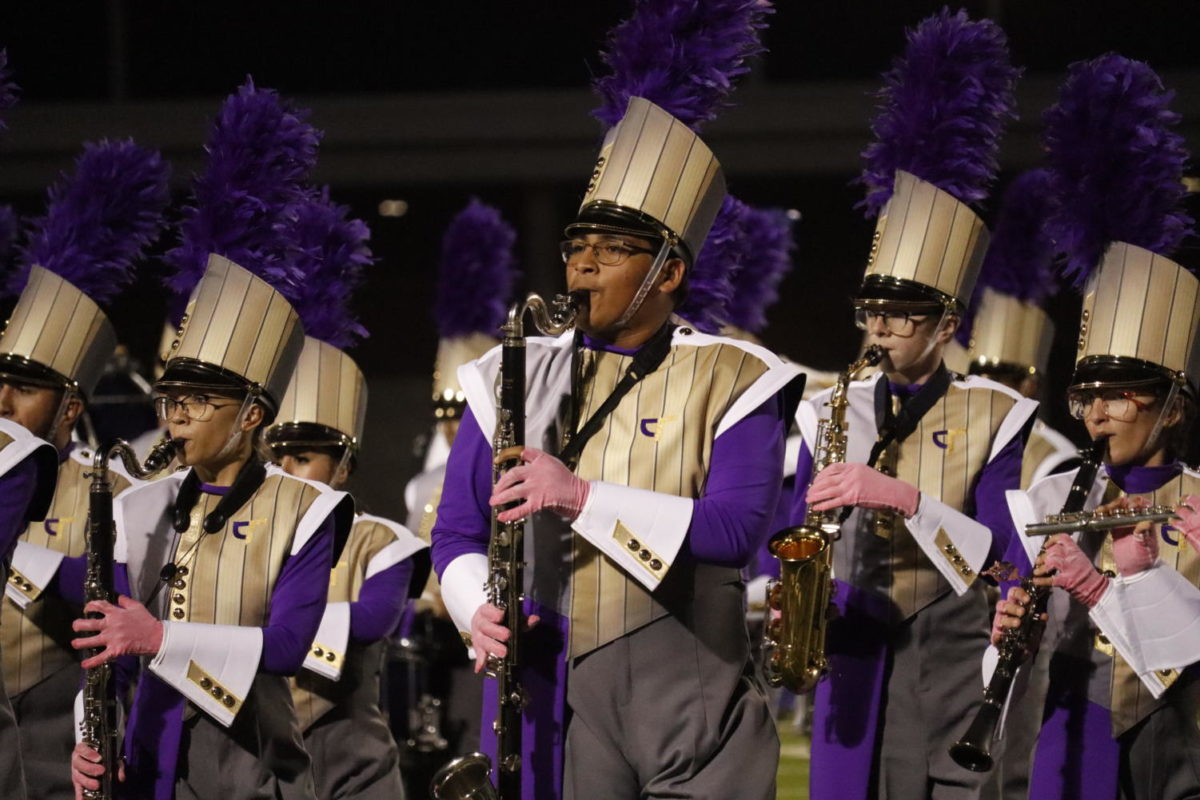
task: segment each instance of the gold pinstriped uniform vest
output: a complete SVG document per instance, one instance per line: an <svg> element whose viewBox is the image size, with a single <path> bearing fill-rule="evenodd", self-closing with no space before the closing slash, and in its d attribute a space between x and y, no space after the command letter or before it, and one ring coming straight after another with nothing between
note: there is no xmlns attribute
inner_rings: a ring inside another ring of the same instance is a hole
<svg viewBox="0 0 1200 800"><path fill-rule="evenodd" d="M1103 637L1096 635L1096 647L1112 657L1110 704L1114 737L1119 736L1142 720L1162 704L1162 699L1156 700L1128 664ZM1188 544L1179 532L1168 527L1164 534L1162 526L1155 525L1155 532L1158 537L1159 557L1195 585L1200 585L1200 557ZM1174 506L1184 497L1190 494L1200 494L1200 479L1185 473L1181 474L1151 494L1137 496L1149 498L1151 503ZM1111 536L1107 537L1098 558L1100 569L1116 575ZM1169 687L1178 677L1178 670L1168 670L1158 673L1158 678Z"/></svg>
<svg viewBox="0 0 1200 800"><path fill-rule="evenodd" d="M203 534L203 518L215 509L221 497L203 492L192 511L189 527L179 538L173 558L179 569L168 591L166 620L242 626L265 626L269 619L271 595L284 563L290 553L298 523L321 492L308 484L278 475L268 475L250 500L230 516L224 528L214 534Z"/></svg>
<svg viewBox="0 0 1200 800"><path fill-rule="evenodd" d="M1040 433L1036 424L1028 438L1023 456L1020 486L1022 490L1029 488L1032 482L1034 474L1044 460L1057 452L1056 446L1047 438Z"/></svg>
<svg viewBox="0 0 1200 800"><path fill-rule="evenodd" d="M967 388L952 384L944 395L922 418L916 430L898 446L892 444L879 458L877 466L883 471L917 487L922 493L959 510L969 507L976 480L988 459L997 431L1017 401L1009 395L987 387ZM948 583L922 550L898 514L876 514L868 529L888 543L884 554L890 574L886 579L896 620L908 619L950 590ZM949 538L942 534L937 537L939 546L949 545ZM963 575L969 584L975 576Z"/></svg>
<svg viewBox="0 0 1200 800"><path fill-rule="evenodd" d="M368 519L359 519L353 526L340 558L331 571L328 598L329 603L356 602L366 577L366 570L371 560L382 550L397 539L392 530L376 521ZM301 729L305 730L338 704L337 683L306 669L302 669L290 682L293 700ZM343 671L361 666L352 662L361 659L363 648L357 646L351 641L344 656ZM374 668L377 664L363 666Z"/></svg>
<svg viewBox="0 0 1200 800"><path fill-rule="evenodd" d="M576 472L579 477L698 499L704 488L717 426L732 403L768 370L767 365L751 354L727 343L702 346L674 345L659 368L634 386L584 448ZM578 534L572 534L572 574L570 594L570 657L582 655L668 614L653 595ZM632 361L632 357L610 352L582 349L580 356L579 425L583 424L610 395Z"/></svg>
<svg viewBox="0 0 1200 800"><path fill-rule="evenodd" d="M2 648L5 689L12 695L24 692L69 665L80 661L80 655L69 644L74 635L70 625L78 615L63 599L52 593L44 593L22 610L8 598L4 598L0 612L0 644ZM90 479L84 476L90 470L87 465L68 457L59 465L54 496L44 520L31 522L20 540L74 557L85 554ZM114 470L109 470L115 497L130 486L130 482Z"/></svg>

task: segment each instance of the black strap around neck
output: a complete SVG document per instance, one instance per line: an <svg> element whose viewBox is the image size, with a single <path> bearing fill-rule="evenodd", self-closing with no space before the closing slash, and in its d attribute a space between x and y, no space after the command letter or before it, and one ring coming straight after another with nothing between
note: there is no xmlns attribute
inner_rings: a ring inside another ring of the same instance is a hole
<svg viewBox="0 0 1200 800"><path fill-rule="evenodd" d="M609 396L580 429L571 436L559 455L560 460L573 470L586 443L599 431L607 417L612 413L623 398L640 380L657 369L665 359L670 349L675 329L673 324L667 323L654 334L634 356L624 375ZM577 368L573 365L572 374L572 429L574 429L580 409L581 398L577 397L579 377ZM576 353L580 349L576 343Z"/></svg>
<svg viewBox="0 0 1200 800"><path fill-rule="evenodd" d="M943 363L925 384L915 394L902 404L898 413L893 413L891 390L886 376L881 376L875 386L875 416L879 434L869 457L868 466L874 467L883 451L894 442L901 443L914 432L925 414L944 396L954 377Z"/></svg>

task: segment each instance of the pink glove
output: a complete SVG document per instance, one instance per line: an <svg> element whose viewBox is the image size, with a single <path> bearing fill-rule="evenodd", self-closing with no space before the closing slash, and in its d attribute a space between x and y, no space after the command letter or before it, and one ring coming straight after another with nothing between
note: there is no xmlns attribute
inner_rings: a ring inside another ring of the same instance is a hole
<svg viewBox="0 0 1200 800"><path fill-rule="evenodd" d="M1179 519L1172 524L1186 539L1193 549L1200 553L1200 496L1189 495L1181 502L1176 511Z"/></svg>
<svg viewBox="0 0 1200 800"><path fill-rule="evenodd" d="M520 457L524 464L510 469L495 486L489 504L494 507L517 501L523 501L520 505L499 514L497 518L503 522L516 521L540 510L549 509L570 522L578 517L586 503L590 490L590 484L574 475L561 461L538 449L525 447Z"/></svg>
<svg viewBox="0 0 1200 800"><path fill-rule="evenodd" d="M1073 598L1089 608L1094 607L1106 591L1109 580L1095 569L1091 561L1067 534L1058 534L1053 536L1041 562L1047 570L1056 570L1053 576L1053 585L1062 587L1070 593Z"/></svg>
<svg viewBox="0 0 1200 800"><path fill-rule="evenodd" d="M1119 572L1123 576L1131 576L1150 568L1158 558L1158 540L1151 523L1145 522L1133 526L1112 530L1114 559ZM1125 505L1132 512L1148 505L1148 501L1139 498Z"/></svg>
<svg viewBox="0 0 1200 800"><path fill-rule="evenodd" d="M919 504L919 491L909 484L881 473L865 464L857 463L835 463L822 470L813 481L807 492L806 501L817 511L826 511L845 506L850 506L895 511L907 518L915 514Z"/></svg>

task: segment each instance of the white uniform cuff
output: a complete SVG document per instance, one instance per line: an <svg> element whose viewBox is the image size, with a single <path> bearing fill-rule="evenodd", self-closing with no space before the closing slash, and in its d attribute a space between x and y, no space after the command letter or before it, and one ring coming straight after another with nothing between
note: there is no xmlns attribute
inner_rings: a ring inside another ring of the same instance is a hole
<svg viewBox="0 0 1200 800"><path fill-rule="evenodd" d="M922 493L916 514L906 520L906 526L929 559L959 595L965 593L975 579L987 556L992 538L990 529L944 503Z"/></svg>
<svg viewBox="0 0 1200 800"><path fill-rule="evenodd" d="M455 558L443 571L441 582L442 599L452 620L461 633L470 635L471 621L476 610L487 602L487 596L484 588L488 577L488 557L481 553L466 553ZM469 654L474 657L473 649L468 645Z"/></svg>
<svg viewBox="0 0 1200 800"><path fill-rule="evenodd" d="M1181 669L1200 660L1200 590L1160 559L1148 569L1132 576L1113 579L1107 592L1090 612L1091 619L1157 697L1165 686L1155 673L1159 670Z"/></svg>
<svg viewBox="0 0 1200 800"><path fill-rule="evenodd" d="M350 632L350 602L345 602L328 603L324 612L313 643L303 663L303 668L334 681L339 680L343 666Z"/></svg>
<svg viewBox="0 0 1200 800"><path fill-rule="evenodd" d="M23 610L41 595L45 588L53 579L64 557L63 553L23 541L18 541L11 562L8 581L5 587L6 596Z"/></svg>
<svg viewBox="0 0 1200 800"><path fill-rule="evenodd" d="M163 622L163 640L158 653L150 663L150 670L224 727L230 726L247 697L259 668L263 643L261 628L184 622Z"/></svg>
<svg viewBox="0 0 1200 800"><path fill-rule="evenodd" d="M691 499L599 481L592 481L589 496L582 512L571 527L652 592L667 573L681 548L690 525L694 503Z"/></svg>

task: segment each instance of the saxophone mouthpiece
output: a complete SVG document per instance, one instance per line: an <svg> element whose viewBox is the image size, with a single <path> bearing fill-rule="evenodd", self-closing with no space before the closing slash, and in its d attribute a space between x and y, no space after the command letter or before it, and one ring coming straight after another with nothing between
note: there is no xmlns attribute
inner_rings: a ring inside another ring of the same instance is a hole
<svg viewBox="0 0 1200 800"><path fill-rule="evenodd" d="M886 352L880 345L870 345L864 352L864 358L868 366L877 366L883 358Z"/></svg>

